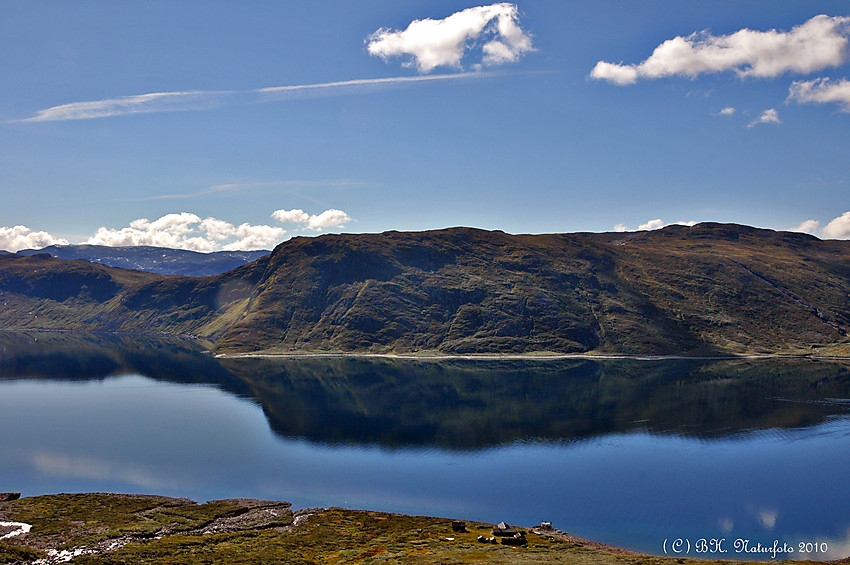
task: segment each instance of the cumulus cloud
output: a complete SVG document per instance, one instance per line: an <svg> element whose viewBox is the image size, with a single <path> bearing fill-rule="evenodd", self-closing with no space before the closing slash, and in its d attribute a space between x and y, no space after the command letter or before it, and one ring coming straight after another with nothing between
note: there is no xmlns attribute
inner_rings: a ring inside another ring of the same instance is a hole
<svg viewBox="0 0 850 565"><path fill-rule="evenodd" d="M736 110L734 107L725 107L719 111L717 115L726 116L730 116L735 114Z"/></svg>
<svg viewBox="0 0 850 565"><path fill-rule="evenodd" d="M318 215L311 216L308 222L309 229L319 230L326 228L332 228L334 227L341 228L352 219L343 211L335 209L329 209Z"/></svg>
<svg viewBox="0 0 850 565"><path fill-rule="evenodd" d="M840 239L845 239L850 238L850 211L847 211L840 216L830 221L821 231L822 235L827 238Z"/></svg>
<svg viewBox="0 0 850 565"><path fill-rule="evenodd" d="M769 123L780 124L781 122L775 109L771 108L763 111L757 119L748 124L748 127L751 128L757 125Z"/></svg>
<svg viewBox="0 0 850 565"><path fill-rule="evenodd" d="M235 241L223 246L222 250L229 251L267 249L273 247L283 236L287 231L283 229L266 225L252 225L244 222L235 228L235 234L238 239Z"/></svg>
<svg viewBox="0 0 850 565"><path fill-rule="evenodd" d="M639 79L654 79L673 76L695 77L701 74L732 71L743 77L775 77L788 72L807 73L838 65L845 61L850 17L833 17L819 15L788 31L756 31L745 28L728 35L714 36L707 32L694 33L686 37L680 36L662 42L645 61L637 64L622 64L599 61L589 75L593 78L621 85L633 84Z"/></svg>
<svg viewBox="0 0 850 565"><path fill-rule="evenodd" d="M0 227L0 249L12 252L16 252L23 249L40 249L52 245L68 245L68 240L57 238L45 231L35 231L23 225L17 225L12 227Z"/></svg>
<svg viewBox="0 0 850 565"><path fill-rule="evenodd" d="M592 70L590 76L595 79L607 81L619 85L628 85L636 83L640 75L638 69L633 65L625 65L605 62L600 60Z"/></svg>
<svg viewBox="0 0 850 565"><path fill-rule="evenodd" d="M790 86L788 101L794 101L800 103L839 103L843 112L850 112L850 80L844 79L837 81L833 81L829 78L820 78L812 81L796 81Z"/></svg>
<svg viewBox="0 0 850 565"><path fill-rule="evenodd" d="M813 219L809 219L804 221L796 227L790 229L789 231L793 232L802 233L815 234L820 226L820 222Z"/></svg>
<svg viewBox="0 0 850 565"><path fill-rule="evenodd" d="M697 222L693 221L680 221L669 223L664 222L661 218L650 220L645 223L638 226L637 231L647 231L659 229L671 225L695 226ZM614 231L619 232L634 231L624 224L621 223L614 226Z"/></svg>
<svg viewBox="0 0 850 565"><path fill-rule="evenodd" d="M300 209L295 209L289 210L281 209L273 212L272 217L283 223L299 223L304 224L308 222L310 218L310 215Z"/></svg>
<svg viewBox="0 0 850 565"><path fill-rule="evenodd" d="M318 231L329 228L342 228L347 223L351 221L350 216L342 210L334 209L328 209L317 215L311 215L300 209L295 209L289 210L281 209L272 213L272 217L283 223L291 223L300 224L307 228Z"/></svg>
<svg viewBox="0 0 850 565"><path fill-rule="evenodd" d="M202 220L199 216L187 212L166 214L153 222L143 218L135 220L127 227L118 229L102 227L84 243L94 245L119 246L134 246L145 245L205 252L221 250L253 250L270 248L280 240L286 233L285 229L264 225L253 225L246 223L237 226L225 221L210 217Z"/></svg>
<svg viewBox="0 0 850 565"><path fill-rule="evenodd" d="M645 231L659 229L665 226L665 223L659 218L657 219L651 220L645 223L638 226L638 231Z"/></svg>
<svg viewBox="0 0 850 565"><path fill-rule="evenodd" d="M211 217L208 217L200 222L199 228L207 233L207 237L215 241L219 241L224 240L232 236L236 233L236 229L231 223Z"/></svg>
<svg viewBox="0 0 850 565"><path fill-rule="evenodd" d="M531 36L522 30L518 24L519 16L517 6L509 3L498 3L487 6L472 7L453 14L441 20L427 19L412 21L404 31L379 29L367 38L367 51L372 55L379 56L386 60L395 56L407 56L411 58L403 65L415 67L424 74L440 66L460 68L462 59L469 50L480 45L482 56L480 64L490 66L514 62L533 49Z"/></svg>
<svg viewBox="0 0 850 565"><path fill-rule="evenodd" d="M115 247L132 246L154 246L203 252L269 249L281 241L288 231L280 227L261 224L242 223L238 225L212 217L201 219L198 215L187 212L166 214L152 221L145 218L133 220L127 227L113 228L103 226L82 243ZM272 217L281 222L297 224L296 229L319 231L343 227L353 219L344 211L337 209L328 209L318 214L311 215L299 209L288 210L282 209L273 212ZM55 237L45 231L33 231L23 225L11 227L0 227L0 249L13 252L23 249L39 249L53 244L68 245L68 240Z"/></svg>

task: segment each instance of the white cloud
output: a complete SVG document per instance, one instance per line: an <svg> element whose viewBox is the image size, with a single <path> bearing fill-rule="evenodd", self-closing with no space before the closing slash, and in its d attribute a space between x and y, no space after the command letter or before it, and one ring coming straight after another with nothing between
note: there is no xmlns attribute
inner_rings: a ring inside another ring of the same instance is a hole
<svg viewBox="0 0 850 565"><path fill-rule="evenodd" d="M796 227L790 229L789 231L793 232L802 233L815 234L819 228L820 222L813 219L809 219L804 221Z"/></svg>
<svg viewBox="0 0 850 565"><path fill-rule="evenodd" d="M68 240L57 238L45 231L34 231L27 227L22 225L17 225L12 227L0 227L0 249L12 252L16 252L23 249L40 249L52 245L68 245Z"/></svg>
<svg viewBox="0 0 850 565"><path fill-rule="evenodd" d="M850 17L833 17L818 15L787 32L772 30L766 32L743 29L729 35L714 36L707 32L694 33L686 37L679 36L661 43L646 60L638 64L619 64L599 61L591 72L590 77L621 85L634 84L639 78L652 79L673 76L695 77L704 73L714 73L732 70L742 77L775 77L788 72L807 73L838 65L845 61Z"/></svg>
<svg viewBox="0 0 850 565"><path fill-rule="evenodd" d="M603 61L599 61L591 72L591 77L600 80L606 80L618 85L628 85L636 83L639 77L639 71L635 66L610 63Z"/></svg>
<svg viewBox="0 0 850 565"><path fill-rule="evenodd" d="M269 249L281 241L288 232L281 227L243 223L238 226L226 221L212 217L202 219L195 214L187 212L165 214L154 221L144 218L133 220L127 227L113 228L103 226L82 243L115 247L132 246L154 246L203 252ZM318 231L334 228L341 228L353 220L346 212L336 209L328 209L316 215L311 215L299 209L288 210L283 209L272 212L272 217L281 222L298 224L298 229ZM67 240L55 237L45 231L33 231L23 225L11 227L0 227L0 249L13 252L23 249L40 249L52 244L69 245Z"/></svg>
<svg viewBox="0 0 850 565"><path fill-rule="evenodd" d="M847 211L840 216L832 220L822 229L821 233L825 238L840 239L845 239L850 238L850 211Z"/></svg>
<svg viewBox="0 0 850 565"><path fill-rule="evenodd" d="M692 220L690 221L680 221L669 223L664 222L661 218L656 218L638 226L637 231L647 231L659 229L671 225L695 226L697 222ZM634 231L624 224L621 223L614 226L614 231L619 232Z"/></svg>
<svg viewBox="0 0 850 565"><path fill-rule="evenodd" d="M272 217L283 223L306 223L310 220L310 215L300 209L294 209L290 210L280 209L282 210L277 210L272 213Z"/></svg>
<svg viewBox="0 0 850 565"><path fill-rule="evenodd" d="M725 107L719 111L717 115L726 116L730 116L735 114L736 110L734 107Z"/></svg>
<svg viewBox="0 0 850 565"><path fill-rule="evenodd" d="M311 216L308 222L308 225L310 229L320 230L324 228L332 228L334 227L341 228L352 219L343 211L335 209L329 209L316 216Z"/></svg>
<svg viewBox="0 0 850 565"><path fill-rule="evenodd" d="M56 121L101 118L131 114L208 109L217 105L224 98L237 93L222 91L179 91L177 92L164 92L120 97L111 99L64 104L39 111L32 117L21 121Z"/></svg>
<svg viewBox="0 0 850 565"><path fill-rule="evenodd" d="M241 91L201 91L153 93L92 101L68 103L38 111L34 116L17 121L22 122L44 122L103 118L134 114L212 109L226 103L244 104L270 102L293 98L338 95L389 88L408 84L435 81L461 80L488 77L492 74L471 72L409 77L391 77L375 79L361 79L323 83L291 85Z"/></svg>
<svg viewBox="0 0 850 565"><path fill-rule="evenodd" d="M287 231L283 229L266 225L252 225L244 223L236 228L235 233L239 240L226 245L222 249L226 251L249 250L267 249L273 247L283 236Z"/></svg>
<svg viewBox="0 0 850 565"><path fill-rule="evenodd" d="M127 227L117 229L102 227L84 243L93 245L120 246L132 246L145 245L205 252L224 250L247 250L266 249L275 245L286 233L285 229L264 225L253 225L244 223L237 227L228 222L210 217L203 220L195 214L184 212L167 214L154 221L150 221L144 218L135 220ZM238 238L228 243L224 240Z"/></svg>
<svg viewBox="0 0 850 565"><path fill-rule="evenodd" d="M208 217L200 222L200 229L204 231L211 240L220 241L228 238L234 235L236 231L234 227L231 223L211 217Z"/></svg>
<svg viewBox="0 0 850 565"><path fill-rule="evenodd" d="M659 218L657 219L651 220L645 223L638 226L638 231L652 230L659 229L665 226L665 223Z"/></svg>
<svg viewBox="0 0 850 565"><path fill-rule="evenodd" d="M301 224L310 229L320 231L324 228L342 228L347 223L351 221L350 216L342 210L334 209L328 209L317 215L310 215L300 209L295 209L289 210L281 209L273 212L272 217L283 223L292 223Z"/></svg>
<svg viewBox="0 0 850 565"><path fill-rule="evenodd" d="M850 112L850 80L844 79L834 82L828 78L820 78L812 81L796 81L790 86L788 100L800 103L840 103L842 112Z"/></svg>
<svg viewBox="0 0 850 565"><path fill-rule="evenodd" d="M509 3L499 3L486 6L472 7L453 14L441 20L425 19L412 21L404 31L397 31L381 28L367 38L367 51L386 60L392 57L409 55L411 59L404 66L415 66L420 72L427 73L439 66L460 68L462 59L468 50L481 44L483 65L497 65L516 61L525 54L533 50L531 37L518 26L519 16L517 6Z"/></svg>
<svg viewBox="0 0 850 565"><path fill-rule="evenodd" d="M781 122L775 109L771 108L763 111L761 115L755 120L750 123L747 127L751 128L757 125L762 124L769 123L780 124Z"/></svg>

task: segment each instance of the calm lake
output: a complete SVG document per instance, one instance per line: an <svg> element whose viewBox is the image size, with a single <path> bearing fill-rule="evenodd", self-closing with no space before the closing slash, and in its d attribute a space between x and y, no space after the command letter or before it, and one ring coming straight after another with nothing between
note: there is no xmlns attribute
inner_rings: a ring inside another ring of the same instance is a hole
<svg viewBox="0 0 850 565"><path fill-rule="evenodd" d="M682 555L698 556L699 540L722 540L723 558L771 558L771 554L736 553L735 540L749 540L749 547L788 543L794 553L777 553L776 558L844 558L850 549L850 364L804 360L740 361L430 361L330 358L290 359L214 359L196 342L44 332L0 332L0 491L22 491L25 496L61 492L111 491L186 496L201 501L235 496L287 500L297 508L331 505L534 526L544 520L575 535L648 553L672 552L674 540L683 540Z"/></svg>

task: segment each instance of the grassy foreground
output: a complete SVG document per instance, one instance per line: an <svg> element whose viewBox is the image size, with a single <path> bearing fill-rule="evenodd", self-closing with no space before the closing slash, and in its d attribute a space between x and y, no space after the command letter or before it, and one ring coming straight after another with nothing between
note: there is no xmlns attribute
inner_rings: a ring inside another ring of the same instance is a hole
<svg viewBox="0 0 850 565"><path fill-rule="evenodd" d="M248 564L269 563L292 564L321 563L333 564L388 563L465 563L480 562L514 564L554 563L640 565L659 565L685 563L683 559L639 555L543 530L527 531L527 545L518 547L478 542L478 535L491 536L491 524L466 522L466 532L453 531L452 520L332 508L292 512L288 503L250 500L227 500L196 504L190 500L151 496L103 494L63 494L41 496L0 503L0 522L20 522L32 525L30 532L0 541L0 563L149 564ZM687 563L712 563L688 559Z"/></svg>

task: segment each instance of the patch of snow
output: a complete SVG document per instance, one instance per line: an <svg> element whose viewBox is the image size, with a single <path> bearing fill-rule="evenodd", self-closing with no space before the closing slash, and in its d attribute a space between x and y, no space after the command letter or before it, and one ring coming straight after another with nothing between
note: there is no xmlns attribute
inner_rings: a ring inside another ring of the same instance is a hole
<svg viewBox="0 0 850 565"><path fill-rule="evenodd" d="M14 522L0 522L0 527L13 527L17 528L17 529L0 537L0 539L5 539L20 535L26 534L30 531L32 527L30 524Z"/></svg>
<svg viewBox="0 0 850 565"><path fill-rule="evenodd" d="M72 551L68 550L60 550L51 549L47 550L48 554L48 558L39 560L33 562L33 565L51 565L57 563L64 563L70 561L75 558L86 553L84 549L80 548Z"/></svg>

